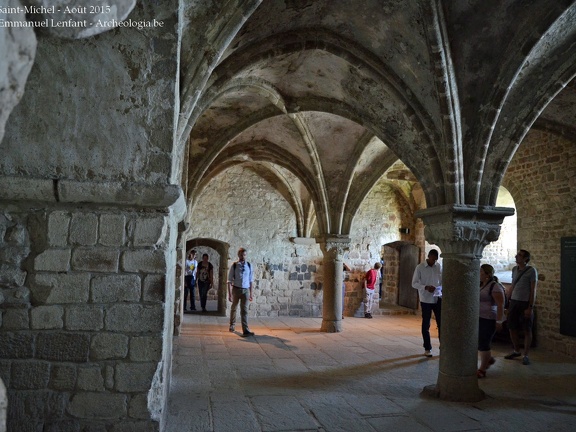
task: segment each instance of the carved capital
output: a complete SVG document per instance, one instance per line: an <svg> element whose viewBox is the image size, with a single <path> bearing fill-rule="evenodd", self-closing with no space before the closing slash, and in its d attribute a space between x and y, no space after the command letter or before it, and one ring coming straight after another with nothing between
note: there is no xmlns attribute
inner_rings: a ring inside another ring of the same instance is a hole
<svg viewBox="0 0 576 432"><path fill-rule="evenodd" d="M513 208L460 205L451 205L431 208L417 212L416 216L422 218L425 225L425 236L428 242L439 245L442 250L444 256L452 255L468 259L481 259L484 247L499 238L501 225L505 217L515 214Z"/></svg>
<svg viewBox="0 0 576 432"><path fill-rule="evenodd" d="M320 246L322 251L325 256L328 256L332 259L341 261L345 252L349 250L350 243L350 239L348 236L338 235L327 235L327 236L316 237L316 241Z"/></svg>

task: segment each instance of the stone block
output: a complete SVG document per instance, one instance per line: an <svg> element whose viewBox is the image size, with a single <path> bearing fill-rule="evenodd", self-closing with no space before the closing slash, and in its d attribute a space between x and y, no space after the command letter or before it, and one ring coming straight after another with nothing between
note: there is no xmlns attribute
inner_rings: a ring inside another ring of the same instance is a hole
<svg viewBox="0 0 576 432"><path fill-rule="evenodd" d="M0 266L0 284L11 286L23 286L26 278L27 272L26 272L15 266L2 263Z"/></svg>
<svg viewBox="0 0 576 432"><path fill-rule="evenodd" d="M114 305L108 309L105 319L105 327L107 331L131 332L138 333L161 333L163 328L164 310L162 305L151 305L129 304L126 305L121 304Z"/></svg>
<svg viewBox="0 0 576 432"><path fill-rule="evenodd" d="M97 365L87 365L78 367L77 389L83 391L104 391L104 379L101 367Z"/></svg>
<svg viewBox="0 0 576 432"><path fill-rule="evenodd" d="M118 422L114 423L109 431L112 432L159 432L159 424L155 421L147 420L145 421L126 421Z"/></svg>
<svg viewBox="0 0 576 432"><path fill-rule="evenodd" d="M77 370L75 366L69 365L57 364L53 364L51 368L51 375L50 377L49 388L56 390L73 390L76 385Z"/></svg>
<svg viewBox="0 0 576 432"><path fill-rule="evenodd" d="M142 336L140 337L132 337L130 340L130 360L140 362L160 361L162 358L162 352L163 342L161 337L156 337Z"/></svg>
<svg viewBox="0 0 576 432"><path fill-rule="evenodd" d="M82 248L84 247L74 249L71 261L71 266L73 270L99 272L118 272L119 255L120 253L118 249L103 248Z"/></svg>
<svg viewBox="0 0 576 432"><path fill-rule="evenodd" d="M148 249L140 250L127 251L122 254L121 261L121 269L126 272L139 273L139 272L150 273L164 273L166 269L166 262L164 250Z"/></svg>
<svg viewBox="0 0 576 432"><path fill-rule="evenodd" d="M141 394L136 394L132 396L129 402L128 410L128 414L130 418L137 419L148 419L150 416L147 405L148 403L148 395L146 392Z"/></svg>
<svg viewBox="0 0 576 432"><path fill-rule="evenodd" d="M98 331L103 328L104 312L101 306L85 305L87 306L81 305L77 306L69 306L66 308L65 319L65 328L68 330L75 330Z"/></svg>
<svg viewBox="0 0 576 432"><path fill-rule="evenodd" d="M100 215L99 234L99 244L106 246L123 246L126 241L126 231L125 227L126 223L126 219L124 215L108 214Z"/></svg>
<svg viewBox="0 0 576 432"><path fill-rule="evenodd" d="M63 328L63 320L64 308L59 305L50 305L46 306L40 306L32 308L30 313L31 317L31 329L59 329Z"/></svg>
<svg viewBox="0 0 576 432"><path fill-rule="evenodd" d="M37 336L36 347L36 358L55 361L80 362L84 362L88 360L89 346L89 335L76 333L41 333Z"/></svg>
<svg viewBox="0 0 576 432"><path fill-rule="evenodd" d="M100 276L92 278L92 302L97 303L135 302L140 301L141 295L141 280L139 275L108 275L106 276Z"/></svg>
<svg viewBox="0 0 576 432"><path fill-rule="evenodd" d="M0 291L0 300L2 300L3 307L7 308L12 306L17 307L27 307L30 303L30 290L26 287L22 286L22 287L4 289Z"/></svg>
<svg viewBox="0 0 576 432"><path fill-rule="evenodd" d="M69 238L71 244L74 244L86 246L92 246L96 244L98 235L98 218L96 214L90 213L76 213L72 215Z"/></svg>
<svg viewBox="0 0 576 432"><path fill-rule="evenodd" d="M127 413L127 395L121 394L103 393L83 392L74 394L71 399L68 409L68 413L74 417L86 420L87 419L113 420L125 417Z"/></svg>
<svg viewBox="0 0 576 432"><path fill-rule="evenodd" d="M58 420L48 421L44 422L44 426L43 427L42 432L87 432L91 430L85 428L84 431L81 430L81 426L76 420L72 419L66 420Z"/></svg>
<svg viewBox="0 0 576 432"><path fill-rule="evenodd" d="M92 337L90 348L90 359L95 360L120 359L125 358L128 354L129 337L125 335L116 333L99 333Z"/></svg>
<svg viewBox="0 0 576 432"><path fill-rule="evenodd" d="M166 287L165 278L163 275L149 275L144 278L143 297L143 301L148 302L163 302L165 299L165 285Z"/></svg>
<svg viewBox="0 0 576 432"><path fill-rule="evenodd" d="M10 379L11 388L21 390L28 390L43 389L47 388L50 376L50 365L48 362L32 361L17 361L12 363L11 380Z"/></svg>
<svg viewBox="0 0 576 432"><path fill-rule="evenodd" d="M34 269L37 271L45 271L64 272L70 269L71 249L49 249L36 256L34 263Z"/></svg>
<svg viewBox="0 0 576 432"><path fill-rule="evenodd" d="M114 387L114 375L115 371L113 366L111 365L106 365L105 370L105 381L106 389L111 391Z"/></svg>
<svg viewBox="0 0 576 432"><path fill-rule="evenodd" d="M82 303L87 303L89 298L90 276L88 273L69 273L65 274L43 273L39 273L33 276L30 288L34 302L42 304L59 304Z"/></svg>
<svg viewBox="0 0 576 432"><path fill-rule="evenodd" d="M48 242L50 246L55 247L63 247L68 245L68 237L70 222L70 214L63 212L54 212L49 215L48 222Z"/></svg>
<svg viewBox="0 0 576 432"><path fill-rule="evenodd" d="M31 391L15 392L17 397L11 399L15 406L14 418L25 418L29 424L35 419L43 420L47 418L55 419L62 418L64 413L68 398L68 394L58 393L48 390ZM33 429L34 432L43 429ZM20 431L21 429L13 429Z"/></svg>
<svg viewBox="0 0 576 432"><path fill-rule="evenodd" d="M4 241L9 245L24 246L27 242L27 232L26 228L22 225L14 225L7 228L4 235Z"/></svg>
<svg viewBox="0 0 576 432"><path fill-rule="evenodd" d="M32 335L28 334L5 332L0 332L0 347L3 347L0 351L0 358L8 359L33 358L34 351L33 344L34 340Z"/></svg>
<svg viewBox="0 0 576 432"><path fill-rule="evenodd" d="M10 309L6 309L2 316L1 326L3 330L25 330L29 329L30 325L29 312L28 308L19 308L15 309L11 308Z"/></svg>
<svg viewBox="0 0 576 432"><path fill-rule="evenodd" d="M167 218L163 217L157 217L153 218L141 218L136 220L133 237L133 243L135 247L144 246L159 245L165 241L166 237L168 224L167 223Z"/></svg>
<svg viewBox="0 0 576 432"><path fill-rule="evenodd" d="M21 264L24 259L28 256L30 252L30 248L28 245L22 246L18 246L3 244L0 250L0 262L11 265L18 268L21 268ZM0 240L2 234L0 231Z"/></svg>
<svg viewBox="0 0 576 432"><path fill-rule="evenodd" d="M157 366L157 362L152 363L121 363L116 366L115 375L115 390L122 392L143 392L148 391L151 387L152 382Z"/></svg>

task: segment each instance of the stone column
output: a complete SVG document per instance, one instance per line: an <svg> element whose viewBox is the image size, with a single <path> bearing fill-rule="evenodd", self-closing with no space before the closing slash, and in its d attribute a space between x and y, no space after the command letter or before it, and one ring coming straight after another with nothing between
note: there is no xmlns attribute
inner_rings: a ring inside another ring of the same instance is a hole
<svg viewBox="0 0 576 432"><path fill-rule="evenodd" d="M504 218L514 213L514 209L506 208L451 205L428 209L415 213L425 222L425 236L428 242L438 245L442 249L443 267L443 289L442 312L440 366L437 384L425 388L424 393L445 400L467 402L480 401L485 394L479 389L476 376L477 362L479 295L479 267L483 249L489 243L498 239L500 232L500 226Z"/></svg>
<svg viewBox="0 0 576 432"><path fill-rule="evenodd" d="M316 239L322 249L323 255L323 318L321 330L327 332L342 332L342 295L343 273L343 254L348 249L350 241L349 237L345 236L334 235Z"/></svg>

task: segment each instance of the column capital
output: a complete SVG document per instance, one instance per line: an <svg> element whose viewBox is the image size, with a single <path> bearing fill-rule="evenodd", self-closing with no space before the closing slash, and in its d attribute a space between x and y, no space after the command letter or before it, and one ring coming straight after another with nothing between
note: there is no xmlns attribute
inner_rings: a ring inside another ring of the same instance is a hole
<svg viewBox="0 0 576 432"><path fill-rule="evenodd" d="M320 245L321 249L324 254L333 254L335 259L342 260L344 253L349 250L350 243L351 241L349 236L346 235L329 234L316 237L316 242Z"/></svg>
<svg viewBox="0 0 576 432"><path fill-rule="evenodd" d="M513 208L467 205L445 205L417 211L415 216L422 219L425 225L425 237L431 243L438 244L442 251L443 258L450 255L471 259L480 259L485 246L499 238L501 225L505 217L515 214Z"/></svg>

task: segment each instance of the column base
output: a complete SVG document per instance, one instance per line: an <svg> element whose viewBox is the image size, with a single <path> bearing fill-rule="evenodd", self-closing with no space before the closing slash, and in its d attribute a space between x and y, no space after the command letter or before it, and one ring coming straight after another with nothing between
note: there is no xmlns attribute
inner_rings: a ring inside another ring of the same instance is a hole
<svg viewBox="0 0 576 432"><path fill-rule="evenodd" d="M342 324L341 320L323 320L322 323L321 327L321 331L327 332L330 333L342 332L343 331Z"/></svg>
<svg viewBox="0 0 576 432"><path fill-rule="evenodd" d="M485 394L482 390L478 388L477 376L469 377L448 377L440 372L440 375L437 384L424 387L421 393L422 396L454 402L479 402L485 398Z"/></svg>

